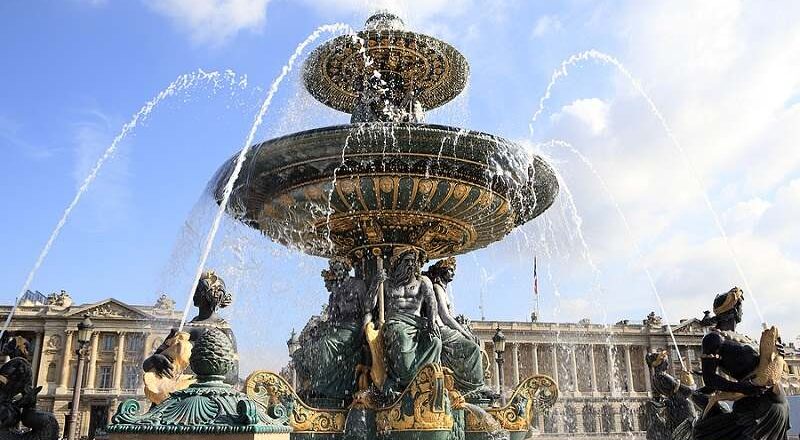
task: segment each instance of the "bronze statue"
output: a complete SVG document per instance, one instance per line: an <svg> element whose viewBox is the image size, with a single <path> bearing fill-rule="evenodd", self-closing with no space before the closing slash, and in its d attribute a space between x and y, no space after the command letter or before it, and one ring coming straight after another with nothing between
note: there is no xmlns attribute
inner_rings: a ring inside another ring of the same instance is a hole
<svg viewBox="0 0 800 440"><path fill-rule="evenodd" d="M440 328L436 320L438 316L437 302L431 281L420 272L425 258L424 254L415 247L394 247L389 263L389 274L382 270L376 274L377 283L384 283L386 299L386 321L383 328L383 339L388 370L388 377L385 388L394 391L402 391L415 376L423 365L440 362L442 348Z"/></svg>
<svg viewBox="0 0 800 440"><path fill-rule="evenodd" d="M325 399L332 399L345 404L351 400L355 391L356 379L356 367L364 362L362 351L362 329L372 321L372 310L375 305L375 289L367 290L363 280L350 276L351 262L342 258L329 259L329 269L321 271L326 289L330 292L327 310L327 319L321 319L314 328L312 337L303 334L300 348L291 355L300 381L300 393L304 398Z"/></svg>
<svg viewBox="0 0 800 440"><path fill-rule="evenodd" d="M211 328L220 330L229 337L236 353L236 342L230 325L216 313L218 309L230 306L233 297L226 289L225 282L212 270L203 273L193 296L193 302L199 314L186 324L183 332L173 329L162 345L142 363L144 371L151 374L145 374L145 392L155 404L166 398L171 391L188 387L193 382L190 378L189 356L192 348L191 343L198 340ZM224 382L236 386L239 380L238 373L238 355L234 355L233 366L228 371Z"/></svg>
<svg viewBox="0 0 800 440"><path fill-rule="evenodd" d="M481 349L477 337L458 321L454 315L453 306L448 296L447 287L454 279L456 268L456 261L453 256L439 261L430 267L424 274L431 280L433 287L438 307L436 322L440 329L442 342L441 363L453 371L455 383L458 390L466 394L479 389L485 387Z"/></svg>
<svg viewBox="0 0 800 440"><path fill-rule="evenodd" d="M2 354L11 359L0 367L0 440L56 440L59 435L59 428L57 420L53 414L36 410L36 399L41 387L32 387L32 370L31 365L27 358L30 350L28 341L21 337L13 337L3 345ZM16 431L20 423L30 430L26 432Z"/></svg>
<svg viewBox="0 0 800 440"><path fill-rule="evenodd" d="M647 440L692 440L692 425L698 413L696 405L705 406L708 398L696 391L693 378L690 372L681 371L680 379L675 378L667 372L669 365L669 359L666 351L650 353L645 357L650 370L653 393L653 399L647 402L647 415L648 419Z"/></svg>
<svg viewBox="0 0 800 440"><path fill-rule="evenodd" d="M783 346L777 336L773 341L773 346L759 353L759 346L749 337L735 332L736 325L741 322L744 294L738 287L719 295L714 300L714 317L704 318L703 323L712 327L702 342L702 372L705 385L700 391L710 395L720 392L734 392L745 396L734 402L730 411L719 405L713 405L694 425L694 435L697 440L785 440L789 426L788 403L780 383L773 386L754 384L754 378L763 364L760 357L774 354L783 357ZM729 378L721 376L718 371L725 373Z"/></svg>

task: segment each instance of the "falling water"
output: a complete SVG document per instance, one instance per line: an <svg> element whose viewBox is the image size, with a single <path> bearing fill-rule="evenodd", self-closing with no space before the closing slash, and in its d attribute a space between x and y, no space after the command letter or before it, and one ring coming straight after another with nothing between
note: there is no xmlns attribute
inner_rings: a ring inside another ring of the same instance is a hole
<svg viewBox="0 0 800 440"><path fill-rule="evenodd" d="M585 155L584 155L571 144L562 140L551 140L541 145L545 147L552 146L559 146L567 149L579 158L596 178L602 189L610 199L633 245L637 258L641 264L651 290L656 300L662 314L667 324L667 329L682 367L686 371L686 365L685 365L664 305L649 268L644 259L643 253L628 221L626 216L619 205L613 193L597 170Z"/></svg>
<svg viewBox="0 0 800 440"><path fill-rule="evenodd" d="M533 138L535 122L544 110L545 102L550 99L552 90L560 78L566 76L570 67L588 60L595 60L612 65L629 80L631 84L647 103L653 113L659 121L668 137L695 181L707 207L711 214L716 227L726 246L734 262L737 272L744 284L745 288L749 293L762 325L766 327L766 322L751 287L719 216L711 201L703 181L698 171L671 129L665 118L652 99L639 82L621 62L612 56L596 50L592 49L571 56L562 62L560 68L554 71L544 94L540 99L538 108L535 112L529 124L530 134Z"/></svg>
<svg viewBox="0 0 800 440"><path fill-rule="evenodd" d="M238 156L233 170L225 186L222 198L207 237L185 306L179 330L184 327L192 302L192 298L197 287L212 247L223 216L233 191L233 186L240 173L257 131L282 81L292 69L296 61L301 55L307 46L311 44L325 33L354 33L351 27L342 23L321 25L298 45L279 75L273 82L252 125L243 147Z"/></svg>
<svg viewBox="0 0 800 440"><path fill-rule="evenodd" d="M197 71L181 75L142 107L122 129L96 163L82 183L74 197L63 213L27 277L0 332L0 340L8 327L22 297L29 288L34 278L47 256L74 209L96 178L104 164L114 155L120 143L139 123L144 121L161 101L193 86L202 81L212 83L215 91L224 82L230 85L246 86L246 77L242 77L237 83L237 75L229 69L222 73L215 71L211 72Z"/></svg>

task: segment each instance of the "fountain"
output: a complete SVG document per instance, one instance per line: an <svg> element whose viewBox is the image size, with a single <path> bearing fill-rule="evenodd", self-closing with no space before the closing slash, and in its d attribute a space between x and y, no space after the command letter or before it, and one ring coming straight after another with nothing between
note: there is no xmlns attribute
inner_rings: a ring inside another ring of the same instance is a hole
<svg viewBox="0 0 800 440"><path fill-rule="evenodd" d="M550 409L558 397L558 387L550 377L537 375L521 380L517 388L500 395L485 385L490 359L470 330L468 321L456 317L444 293L455 275L456 256L485 247L546 211L559 191L555 173L544 160L512 142L490 134L424 123L424 112L449 102L466 87L468 63L454 47L440 40L406 30L400 17L382 12L367 19L365 31L333 38L312 52L304 65L303 82L313 97L329 107L351 114L351 124L313 129L248 146L220 168L211 184L218 203L232 216L287 247L328 259L330 267L321 274L331 295L326 315L312 318L300 335L301 348L292 355L299 382L296 390L275 373L257 370L247 378L242 395L221 380L235 365L226 365L234 348L213 322L208 332L177 331L147 364L150 374L167 375L175 383L171 366L190 364L197 382L186 382L170 394L159 390L159 403L141 416L133 403L122 403L109 431L115 439L153 438L178 434L212 434L235 438L290 437L294 439L485 439L506 436L516 440L527 434L536 413ZM216 297L208 289L224 289L224 282L210 283L204 274L194 297ZM429 259L442 259L423 274L421 268Z"/></svg>
<svg viewBox="0 0 800 440"><path fill-rule="evenodd" d="M246 381L246 391L268 414L292 401L289 420L293 438L327 437L334 438L451 438L481 438L507 429L515 439L527 433L533 412L545 410L556 401L557 388L551 379L540 375L522 381L504 406L483 382L489 360L466 326L457 324L437 293L442 290L419 272L428 259L446 258L438 266L454 268L454 256L482 248L505 237L513 229L535 218L552 204L559 189L554 172L545 161L512 142L493 135L446 126L423 123L425 111L438 107L455 98L467 84L468 63L456 49L441 40L405 30L400 17L380 12L367 20L365 31L333 38L312 52L305 64L303 82L313 97L329 107L351 114L351 124L310 130L273 139L248 149L239 175L236 154L215 175L216 200L223 202L226 186L234 179L228 213L279 243L309 254L330 259L331 268L322 274L331 296L327 316L313 318L300 336L303 348L293 355L300 382L296 391L273 372L257 371Z"/></svg>

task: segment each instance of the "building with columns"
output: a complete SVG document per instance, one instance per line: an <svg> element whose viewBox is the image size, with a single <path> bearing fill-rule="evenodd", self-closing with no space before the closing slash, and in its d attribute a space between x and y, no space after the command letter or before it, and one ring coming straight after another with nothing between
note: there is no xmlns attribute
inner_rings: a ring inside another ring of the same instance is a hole
<svg viewBox="0 0 800 440"><path fill-rule="evenodd" d="M88 347L77 433L93 439L95 430L104 427L120 402L129 399L145 400L142 382L141 364L144 358L160 345L171 329L179 325L182 315L174 310L174 301L163 295L153 306L129 305L112 298L91 304L74 305L68 294L63 292L47 296L30 292L24 296L11 321L8 331L8 336L22 336L31 343L31 361L35 385L42 386L38 401L38 408L55 413L63 431L70 409L77 365L77 324L88 314L94 325L94 331ZM0 319L5 320L12 306L0 306Z"/></svg>
<svg viewBox="0 0 800 440"><path fill-rule="evenodd" d="M651 395L650 375L645 356L652 351L669 350L672 372L681 370L680 362L667 326L653 312L644 320L634 323L625 320L610 326L593 324L585 320L578 323L514 322L500 321L474 321L470 324L492 360L490 372L490 383L499 391L498 368L492 338L499 327L506 337L503 370L506 393L523 379L534 374L544 374L553 378L559 385L560 393L559 401L549 415L541 415L533 422L540 434L536 439L577 438L610 439L623 438L644 439L646 427L646 403ZM688 370L699 370L701 341L704 333L697 319L689 319L672 328L682 358ZM790 343L787 347L787 362L791 371L784 384L787 394L800 394L800 352Z"/></svg>

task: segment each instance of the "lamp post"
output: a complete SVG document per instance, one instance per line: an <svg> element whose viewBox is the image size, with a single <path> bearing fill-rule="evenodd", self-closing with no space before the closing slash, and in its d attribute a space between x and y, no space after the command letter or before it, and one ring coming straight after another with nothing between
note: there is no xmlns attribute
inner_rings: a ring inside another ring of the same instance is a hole
<svg viewBox="0 0 800 440"><path fill-rule="evenodd" d="M297 387L297 376L293 358L292 357L294 354L300 347L299 338L293 328L290 337L287 341L287 346L290 357L290 366L291 372L292 386L296 391Z"/></svg>
<svg viewBox="0 0 800 440"><path fill-rule="evenodd" d="M83 378L83 373L85 362L85 347L90 342L94 326L88 315L84 315L84 319L77 325L78 331L77 337L78 347L76 351L78 358L75 381L73 390L72 407L70 412L68 428L66 440L76 440L77 422ZM67 357L64 362L69 362Z"/></svg>
<svg viewBox="0 0 800 440"><path fill-rule="evenodd" d="M496 355L496 361L498 365L498 377L500 398L502 406L505 406L506 402L504 391L504 381L503 362L504 364L503 354L505 350L505 337L498 325L496 332L492 338Z"/></svg>

